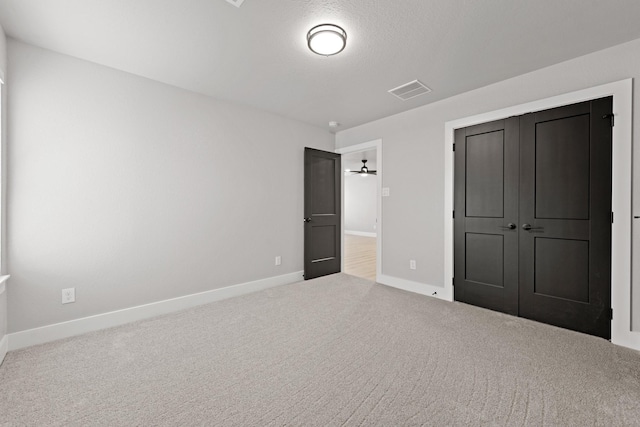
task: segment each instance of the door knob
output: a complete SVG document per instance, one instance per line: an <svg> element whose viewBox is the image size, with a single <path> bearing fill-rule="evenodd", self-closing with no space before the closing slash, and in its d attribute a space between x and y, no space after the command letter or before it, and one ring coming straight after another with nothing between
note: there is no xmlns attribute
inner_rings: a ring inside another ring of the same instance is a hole
<svg viewBox="0 0 640 427"><path fill-rule="evenodd" d="M512 223L508 223L507 226L500 226L500 228L504 229L513 230L517 228L516 224Z"/></svg>
<svg viewBox="0 0 640 427"><path fill-rule="evenodd" d="M310 217L308 218L304 218L304 222L307 223L307 222L311 222L311 218Z"/></svg>
<svg viewBox="0 0 640 427"><path fill-rule="evenodd" d="M527 231L536 230L542 230L545 228L543 227L533 227L529 224L527 223L522 225L522 229Z"/></svg>

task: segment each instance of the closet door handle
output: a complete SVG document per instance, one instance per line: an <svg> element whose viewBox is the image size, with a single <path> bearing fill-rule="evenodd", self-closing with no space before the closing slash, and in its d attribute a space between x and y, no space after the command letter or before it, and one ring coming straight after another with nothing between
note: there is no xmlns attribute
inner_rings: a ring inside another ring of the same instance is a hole
<svg viewBox="0 0 640 427"><path fill-rule="evenodd" d="M542 230L545 228L541 227L533 227L529 224L527 223L522 225L522 229L527 231L536 230Z"/></svg>
<svg viewBox="0 0 640 427"><path fill-rule="evenodd" d="M500 226L499 228L507 230L513 230L517 228L516 224L512 223L508 223L507 226Z"/></svg>

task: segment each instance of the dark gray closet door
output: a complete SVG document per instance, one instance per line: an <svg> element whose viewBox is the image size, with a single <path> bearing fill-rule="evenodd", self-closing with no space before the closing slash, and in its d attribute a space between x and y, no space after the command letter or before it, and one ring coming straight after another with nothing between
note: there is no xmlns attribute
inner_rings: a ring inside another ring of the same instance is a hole
<svg viewBox="0 0 640 427"><path fill-rule="evenodd" d="M310 148L305 148L304 157L304 273L305 280L334 273L340 272L341 268L341 158L340 154L318 150Z"/></svg>
<svg viewBox="0 0 640 427"><path fill-rule="evenodd" d="M491 309L518 315L518 178L518 117L455 130L455 266L454 295L456 300Z"/></svg>
<svg viewBox="0 0 640 427"><path fill-rule="evenodd" d="M520 120L520 237L519 306L520 316L610 339L611 265L611 125L612 97L602 99L525 115Z"/></svg>
<svg viewBox="0 0 640 427"><path fill-rule="evenodd" d="M603 337L610 338L611 308L611 212L612 98L608 97L457 130L455 134L455 264L454 295L456 300Z"/></svg>

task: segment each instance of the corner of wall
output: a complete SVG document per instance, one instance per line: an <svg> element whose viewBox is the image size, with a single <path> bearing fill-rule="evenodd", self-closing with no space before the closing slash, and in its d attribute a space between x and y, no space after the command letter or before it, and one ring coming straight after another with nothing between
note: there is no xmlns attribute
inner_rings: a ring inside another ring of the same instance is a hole
<svg viewBox="0 0 640 427"><path fill-rule="evenodd" d="M6 100L5 92L0 86L0 188L0 220L0 235L6 236L5 219L5 189L6 139ZM4 283L0 283L0 365L3 361L8 349L7 320L7 296ZM3 29L0 25L0 81L1 86L5 79L7 65L7 54L6 37ZM6 256L4 239L0 239L0 274L4 273Z"/></svg>
<svg viewBox="0 0 640 427"><path fill-rule="evenodd" d="M4 75L6 74L7 66L7 45L5 33L1 25L0 26L0 76L4 82Z"/></svg>

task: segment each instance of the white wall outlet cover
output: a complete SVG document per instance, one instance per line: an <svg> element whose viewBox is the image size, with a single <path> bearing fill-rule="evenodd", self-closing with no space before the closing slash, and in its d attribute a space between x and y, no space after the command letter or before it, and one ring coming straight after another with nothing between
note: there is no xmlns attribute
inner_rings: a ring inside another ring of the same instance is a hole
<svg viewBox="0 0 640 427"><path fill-rule="evenodd" d="M388 187L384 187L383 189L382 187L382 196L385 197L389 197L390 195L390 189Z"/></svg>
<svg viewBox="0 0 640 427"><path fill-rule="evenodd" d="M281 256L276 256L275 259L275 265L277 266L281 265Z"/></svg>
<svg viewBox="0 0 640 427"><path fill-rule="evenodd" d="M416 261L414 260L410 260L410 269L415 270L416 268Z"/></svg>
<svg viewBox="0 0 640 427"><path fill-rule="evenodd" d="M75 302L75 288L68 288L62 290L62 304L72 303Z"/></svg>

